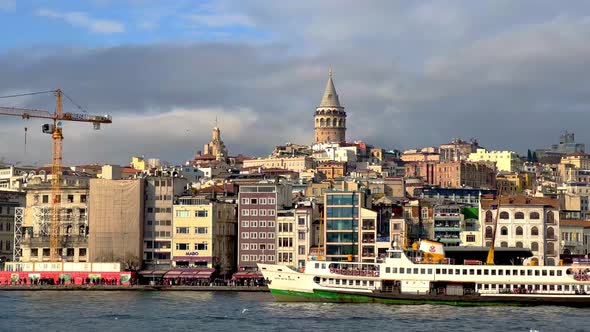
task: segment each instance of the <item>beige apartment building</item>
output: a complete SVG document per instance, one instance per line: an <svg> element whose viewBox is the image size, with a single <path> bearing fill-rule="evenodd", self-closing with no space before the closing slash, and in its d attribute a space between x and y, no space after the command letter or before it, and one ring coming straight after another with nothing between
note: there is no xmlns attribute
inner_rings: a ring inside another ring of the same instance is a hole
<svg viewBox="0 0 590 332"><path fill-rule="evenodd" d="M88 247L88 235L89 231L88 214L89 184L89 178L68 176L62 179L60 203L59 254L63 260L70 262L89 262ZM52 191L51 181L44 181L42 177L37 177L28 182L26 197L26 205L23 218L21 239L20 243L22 252L21 261L25 262L36 261L50 261L50 231L52 215L52 205L51 201Z"/></svg>
<svg viewBox="0 0 590 332"><path fill-rule="evenodd" d="M290 170L296 172L301 172L314 167L314 161L311 157L305 156L297 157L276 158L272 157L246 160L243 161L243 167L246 168L254 167L269 168L278 168Z"/></svg>
<svg viewBox="0 0 590 332"><path fill-rule="evenodd" d="M172 266L176 268L217 268L222 275L235 270L235 254L237 227L237 208L236 204L218 201L201 196L187 196L178 198L173 208Z"/></svg>

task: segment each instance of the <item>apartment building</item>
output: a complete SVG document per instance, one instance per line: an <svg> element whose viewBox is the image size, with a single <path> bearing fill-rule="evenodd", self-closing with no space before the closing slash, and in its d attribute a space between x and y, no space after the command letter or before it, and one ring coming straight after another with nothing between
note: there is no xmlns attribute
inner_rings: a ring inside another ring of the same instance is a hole
<svg viewBox="0 0 590 332"><path fill-rule="evenodd" d="M1 261L13 258L14 240L15 212L17 207L25 207L25 192L6 191L0 190L0 261Z"/></svg>
<svg viewBox="0 0 590 332"><path fill-rule="evenodd" d="M143 264L146 269L159 269L161 270L170 269L172 265L172 237L174 233L172 224L174 199L184 194L187 184L187 180L183 178L164 176L150 176L145 179L145 190L144 231Z"/></svg>
<svg viewBox="0 0 590 332"><path fill-rule="evenodd" d="M106 179L90 179L89 222L89 261L94 262L121 262L125 268L140 269L142 262L143 253L144 197L144 179L119 179L110 177Z"/></svg>
<svg viewBox="0 0 590 332"><path fill-rule="evenodd" d="M173 217L172 224L173 228L172 243L172 266L176 268L203 268L216 269L222 274L228 274L235 269L235 255L237 227L237 208L236 204L219 201L202 196L184 196L177 199L173 207Z"/></svg>
<svg viewBox="0 0 590 332"><path fill-rule="evenodd" d="M531 264L546 265L556 265L559 261L560 228L559 217L559 204L556 199L524 196L503 196L499 199L490 197L482 198L479 208L479 219L482 236L487 247L491 246L494 235L494 225L497 213L498 215L495 236L494 247L502 247L529 248L533 254L529 261Z"/></svg>
<svg viewBox="0 0 590 332"><path fill-rule="evenodd" d="M56 198L60 203L60 214L59 241L58 256L65 261L74 262L89 262L88 249L88 237L89 231L88 214L89 182L89 177L64 176L61 182L61 195ZM50 261L51 257L50 248L50 231L52 216L52 188L51 181L47 181L40 177L35 177L27 183L26 204L22 226L22 231L20 244L22 252L21 262L35 261Z"/></svg>
<svg viewBox="0 0 590 332"><path fill-rule="evenodd" d="M271 183L259 183L255 184L239 185L238 202L238 269L256 271L258 262L268 263L272 264L277 262L277 219L278 211L292 206L292 190L290 185Z"/></svg>

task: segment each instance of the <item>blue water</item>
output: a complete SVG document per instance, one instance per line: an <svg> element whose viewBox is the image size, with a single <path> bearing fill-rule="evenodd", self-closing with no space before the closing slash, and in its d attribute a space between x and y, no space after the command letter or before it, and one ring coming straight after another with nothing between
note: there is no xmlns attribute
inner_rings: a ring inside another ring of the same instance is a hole
<svg viewBox="0 0 590 332"><path fill-rule="evenodd" d="M522 308L500 307L486 307L468 308L427 305L413 306L403 305L303 303L274 303L269 293L185 292L161 292L37 291L33 292L0 292L0 331L7 331L97 331L189 331L284 331L393 331L531 331L590 331L590 309L580 309L561 307L530 307Z"/></svg>

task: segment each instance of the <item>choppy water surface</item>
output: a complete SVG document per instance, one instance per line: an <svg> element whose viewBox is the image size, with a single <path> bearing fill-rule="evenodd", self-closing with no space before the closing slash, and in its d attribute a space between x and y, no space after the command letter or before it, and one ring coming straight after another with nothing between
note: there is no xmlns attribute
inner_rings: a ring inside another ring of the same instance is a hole
<svg viewBox="0 0 590 332"><path fill-rule="evenodd" d="M433 305L405 306L370 304L274 303L269 293L183 292L99 292L52 291L48 292L0 292L0 331L40 330L47 331L61 330L70 331L124 331L155 330L236 331L340 331L464 331L590 331L590 309L578 309L562 307L530 307L526 308L492 307L465 308Z"/></svg>

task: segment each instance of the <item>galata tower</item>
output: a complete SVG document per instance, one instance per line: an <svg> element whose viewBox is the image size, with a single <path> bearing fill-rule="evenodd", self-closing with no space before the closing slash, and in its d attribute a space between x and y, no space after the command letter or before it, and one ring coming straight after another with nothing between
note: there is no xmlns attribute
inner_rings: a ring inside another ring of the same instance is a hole
<svg viewBox="0 0 590 332"><path fill-rule="evenodd" d="M345 142L346 124L346 113L340 103L335 88L332 77L332 71L330 68L328 81L321 101L315 112L315 143L336 143Z"/></svg>

